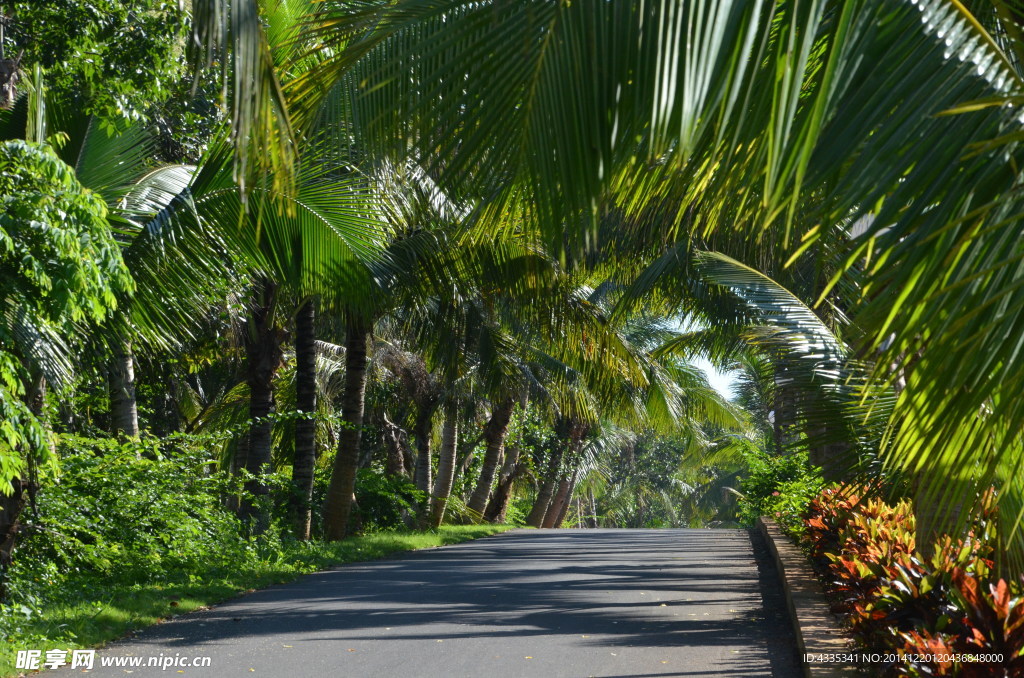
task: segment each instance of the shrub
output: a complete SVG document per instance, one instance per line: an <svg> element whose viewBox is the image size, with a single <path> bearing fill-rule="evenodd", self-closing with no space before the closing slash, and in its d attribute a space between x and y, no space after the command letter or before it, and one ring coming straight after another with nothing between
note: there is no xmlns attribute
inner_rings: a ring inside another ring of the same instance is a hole
<svg viewBox="0 0 1024 678"><path fill-rule="evenodd" d="M357 505L357 518L360 522L360 529L367 531L381 531L405 528L408 516L416 514L417 506L426 502L426 496L407 478L392 476L369 469L361 469L357 475L355 490Z"/></svg>
<svg viewBox="0 0 1024 678"><path fill-rule="evenodd" d="M746 455L749 467L748 475L741 479L742 496L739 503L738 519L745 525L753 525L759 516L766 515L775 519L783 529L792 534L798 533L802 527L803 516L810 501L820 493L823 483L819 470L811 467L806 452L784 455L774 455L762 450L756 450Z"/></svg>
<svg viewBox="0 0 1024 678"><path fill-rule="evenodd" d="M829 488L809 504L802 540L819 566L824 566L831 591L839 597L838 609L846 614L856 639L869 650L895 652L904 658L900 662L876 668L881 675L931 676L992 676L1021 675L1024 670L1024 603L1018 589L993 575L992 547L988 540L995 517L991 509L982 510L964 539L940 538L930 559L916 551L914 515L907 500L891 505L876 498L865 498L851 488ZM1001 655L1004 661L995 663L945 661L943 655Z"/></svg>

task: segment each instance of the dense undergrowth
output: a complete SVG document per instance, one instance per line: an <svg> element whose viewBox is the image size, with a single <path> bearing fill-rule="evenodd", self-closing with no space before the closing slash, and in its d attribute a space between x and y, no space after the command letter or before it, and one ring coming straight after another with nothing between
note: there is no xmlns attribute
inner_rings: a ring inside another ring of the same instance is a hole
<svg viewBox="0 0 1024 678"><path fill-rule="evenodd" d="M240 492L240 481L214 469L210 459L193 446L140 448L139 444L65 436L61 438L61 474L56 482L47 482L25 511L15 561L2 577L6 595L0 606L0 675L13 674L17 649L69 649L99 645L164 618L206 606L246 591L286 580L336 564L378 558L394 552L454 543L500 532L508 528L494 525L445 526L429 532L407 532L396 496L417 497L389 480L364 472L359 486L361 535L339 542L299 541L290 536L285 515L272 515L270 525L257 535L234 514L226 500ZM390 502L379 501L379 493L390 496ZM278 492L286 491L284 482L277 484ZM271 496L268 502L283 504Z"/></svg>

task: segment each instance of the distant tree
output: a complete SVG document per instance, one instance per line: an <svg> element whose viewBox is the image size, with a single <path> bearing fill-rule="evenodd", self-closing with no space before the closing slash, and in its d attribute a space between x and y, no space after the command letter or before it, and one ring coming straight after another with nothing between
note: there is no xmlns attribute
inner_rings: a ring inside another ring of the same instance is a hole
<svg viewBox="0 0 1024 678"><path fill-rule="evenodd" d="M4 56L18 58L22 69L38 64L47 69L49 86L58 97L75 99L83 112L110 117L145 118L153 103L165 101L184 72L185 37L188 27L188 15L178 0L94 0L88 3L77 0L20 0L0 4L0 19L5 25L2 41Z"/></svg>

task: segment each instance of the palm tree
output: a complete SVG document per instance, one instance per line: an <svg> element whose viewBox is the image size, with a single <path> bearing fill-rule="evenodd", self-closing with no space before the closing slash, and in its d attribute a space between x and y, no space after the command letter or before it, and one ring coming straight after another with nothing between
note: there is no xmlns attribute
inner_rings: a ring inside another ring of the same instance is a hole
<svg viewBox="0 0 1024 678"><path fill-rule="evenodd" d="M964 7L935 0L897 2L720 3L628 2L524 3L406 2L324 8L312 35L335 51L317 68L291 85L304 102L296 111L301 122L324 81L351 74L366 94L358 100L362 117L375 123L364 141L381 153L404 151L408 140L453 194L476 191L509 205L531 205L521 213L571 254L581 252L596 229L601 200L614 199L631 215L640 215L654 201L670 196L681 206L649 231L653 240L674 239L685 230L713 231L733 228L751 240L767 228L781 228L786 255L800 256L806 246L870 213L874 223L841 247L843 266L863 265L866 296L856 300L855 322L863 332L863 355L882 349L871 377L876 385L891 381L895 365L908 381L895 406L888 463L932 479L963 475L964 484L927 482L921 486L963 501L972 483L1000 485L1000 499L1017 523L1019 439L1024 407L1013 395L1024 371L1018 328L1022 291L1014 233L1020 121L1011 104L1019 103L1023 87L1013 61ZM1021 50L1012 15L995 12L998 39L1014 54ZM799 207L815 195L815 214L801 214Z"/></svg>
<svg viewBox="0 0 1024 678"><path fill-rule="evenodd" d="M316 421L314 416L317 411L317 355L315 325L316 312L315 299L309 298L300 306L295 319L296 409L304 415L295 422L294 446L292 468L292 475L295 492L291 511L296 535L301 539L309 539L311 534L311 503L314 481L314 470L316 459Z"/></svg>

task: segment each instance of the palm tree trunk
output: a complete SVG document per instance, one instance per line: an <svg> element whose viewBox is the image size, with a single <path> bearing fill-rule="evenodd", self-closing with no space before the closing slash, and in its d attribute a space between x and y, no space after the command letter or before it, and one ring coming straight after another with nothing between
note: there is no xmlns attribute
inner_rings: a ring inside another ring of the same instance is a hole
<svg viewBox="0 0 1024 678"><path fill-rule="evenodd" d="M540 486L536 500L527 519L527 524L537 528L541 527L547 512L557 481L557 477L563 453L563 446L558 446L550 455L545 475Z"/></svg>
<svg viewBox="0 0 1024 678"><path fill-rule="evenodd" d="M559 460L560 466L553 469L552 478L557 478L557 491L546 510L541 525L545 528L551 528L559 524L559 517L562 513L564 505L569 501L575 481L577 459L587 427L583 423L576 420L571 419L566 422L568 431L567 438L564 444L564 451Z"/></svg>
<svg viewBox="0 0 1024 678"><path fill-rule="evenodd" d="M246 496L241 503L241 517L250 522L255 533L263 532L269 524L268 507L260 505L269 494L269 488L259 477L270 469L272 446L272 423L269 418L274 409L273 378L283 358L274 320L276 301L276 284L265 279L257 283L257 301L252 310L244 337L244 341L247 363L247 381L250 392L250 422L246 470L255 477L245 484Z"/></svg>
<svg viewBox="0 0 1024 678"><path fill-rule="evenodd" d="M386 459L385 474L400 477L407 477L408 473L405 463L405 455L401 438L401 431L398 426L391 422L386 413L382 413L383 437L387 455Z"/></svg>
<svg viewBox="0 0 1024 678"><path fill-rule="evenodd" d="M113 358L109 368L110 393L112 426L115 433L119 432L136 439L139 435L139 429L133 356L130 342L125 342L122 346L115 348Z"/></svg>
<svg viewBox="0 0 1024 678"><path fill-rule="evenodd" d="M567 501L571 482L570 477L563 477L558 481L557 490L549 505L542 522L542 528L548 529L556 527L559 518Z"/></svg>
<svg viewBox="0 0 1024 678"><path fill-rule="evenodd" d="M592 489L589 489L587 493L588 496L589 512L586 523L588 528L597 528L597 511L596 500Z"/></svg>
<svg viewBox="0 0 1024 678"><path fill-rule="evenodd" d="M232 479L237 478L242 469L246 468L249 442L249 431L245 431L240 436L231 456L229 469L229 473ZM227 497L225 504L231 510L239 513L241 509L240 502L240 498L236 493Z"/></svg>
<svg viewBox="0 0 1024 678"><path fill-rule="evenodd" d="M484 513L485 520L494 523L504 522L511 493L512 484L516 477L519 469L519 463L520 449L518 445L513 445L506 448L506 456L501 470L498 475L498 480Z"/></svg>
<svg viewBox="0 0 1024 678"><path fill-rule="evenodd" d="M441 446L439 452L438 468L431 505L430 525L435 528L439 527L442 523L448 499L451 493L453 483L458 439L458 408L456 403L450 403L445 414L445 422L443 428Z"/></svg>
<svg viewBox="0 0 1024 678"><path fill-rule="evenodd" d="M310 538L311 520L311 505L316 455L316 421L313 417L317 407L315 321L315 302L311 298L299 308L296 318L295 351L296 365L296 408L309 416L296 419L295 428L294 456L292 469L293 501L292 510L293 524L297 538L304 541Z"/></svg>
<svg viewBox="0 0 1024 678"><path fill-rule="evenodd" d="M776 455L782 455L795 438L796 407L793 378L786 375L784 369L776 368L775 379L775 390L773 408L773 442Z"/></svg>
<svg viewBox="0 0 1024 678"><path fill-rule="evenodd" d="M480 514L484 513L490 493L495 473L501 457L515 403L512 399L506 399L496 406L485 428L486 451L478 482L468 504L470 510Z"/></svg>
<svg viewBox="0 0 1024 678"><path fill-rule="evenodd" d="M342 407L343 427L339 435L337 451L323 511L325 538L331 541L341 540L346 536L354 499L355 482L359 459L365 400L367 364L367 345L370 335L370 328L356 322L349 322L346 333L346 371Z"/></svg>
<svg viewBox="0 0 1024 678"><path fill-rule="evenodd" d="M552 525L553 528L561 528L570 507L577 480L575 472L573 476L569 481L564 495L561 501L561 507Z"/></svg>
<svg viewBox="0 0 1024 678"><path fill-rule="evenodd" d="M414 481L418 490L428 496L432 488L432 462L431 455L432 419L435 408L423 406L417 415L413 433L416 439L416 447L417 451Z"/></svg>
<svg viewBox="0 0 1024 678"><path fill-rule="evenodd" d="M810 444L808 452L811 465L822 468L822 475L825 480L831 482L840 482L846 480L853 465L851 456L852 446L847 442L832 439L828 425L822 424L811 433L808 440Z"/></svg>

